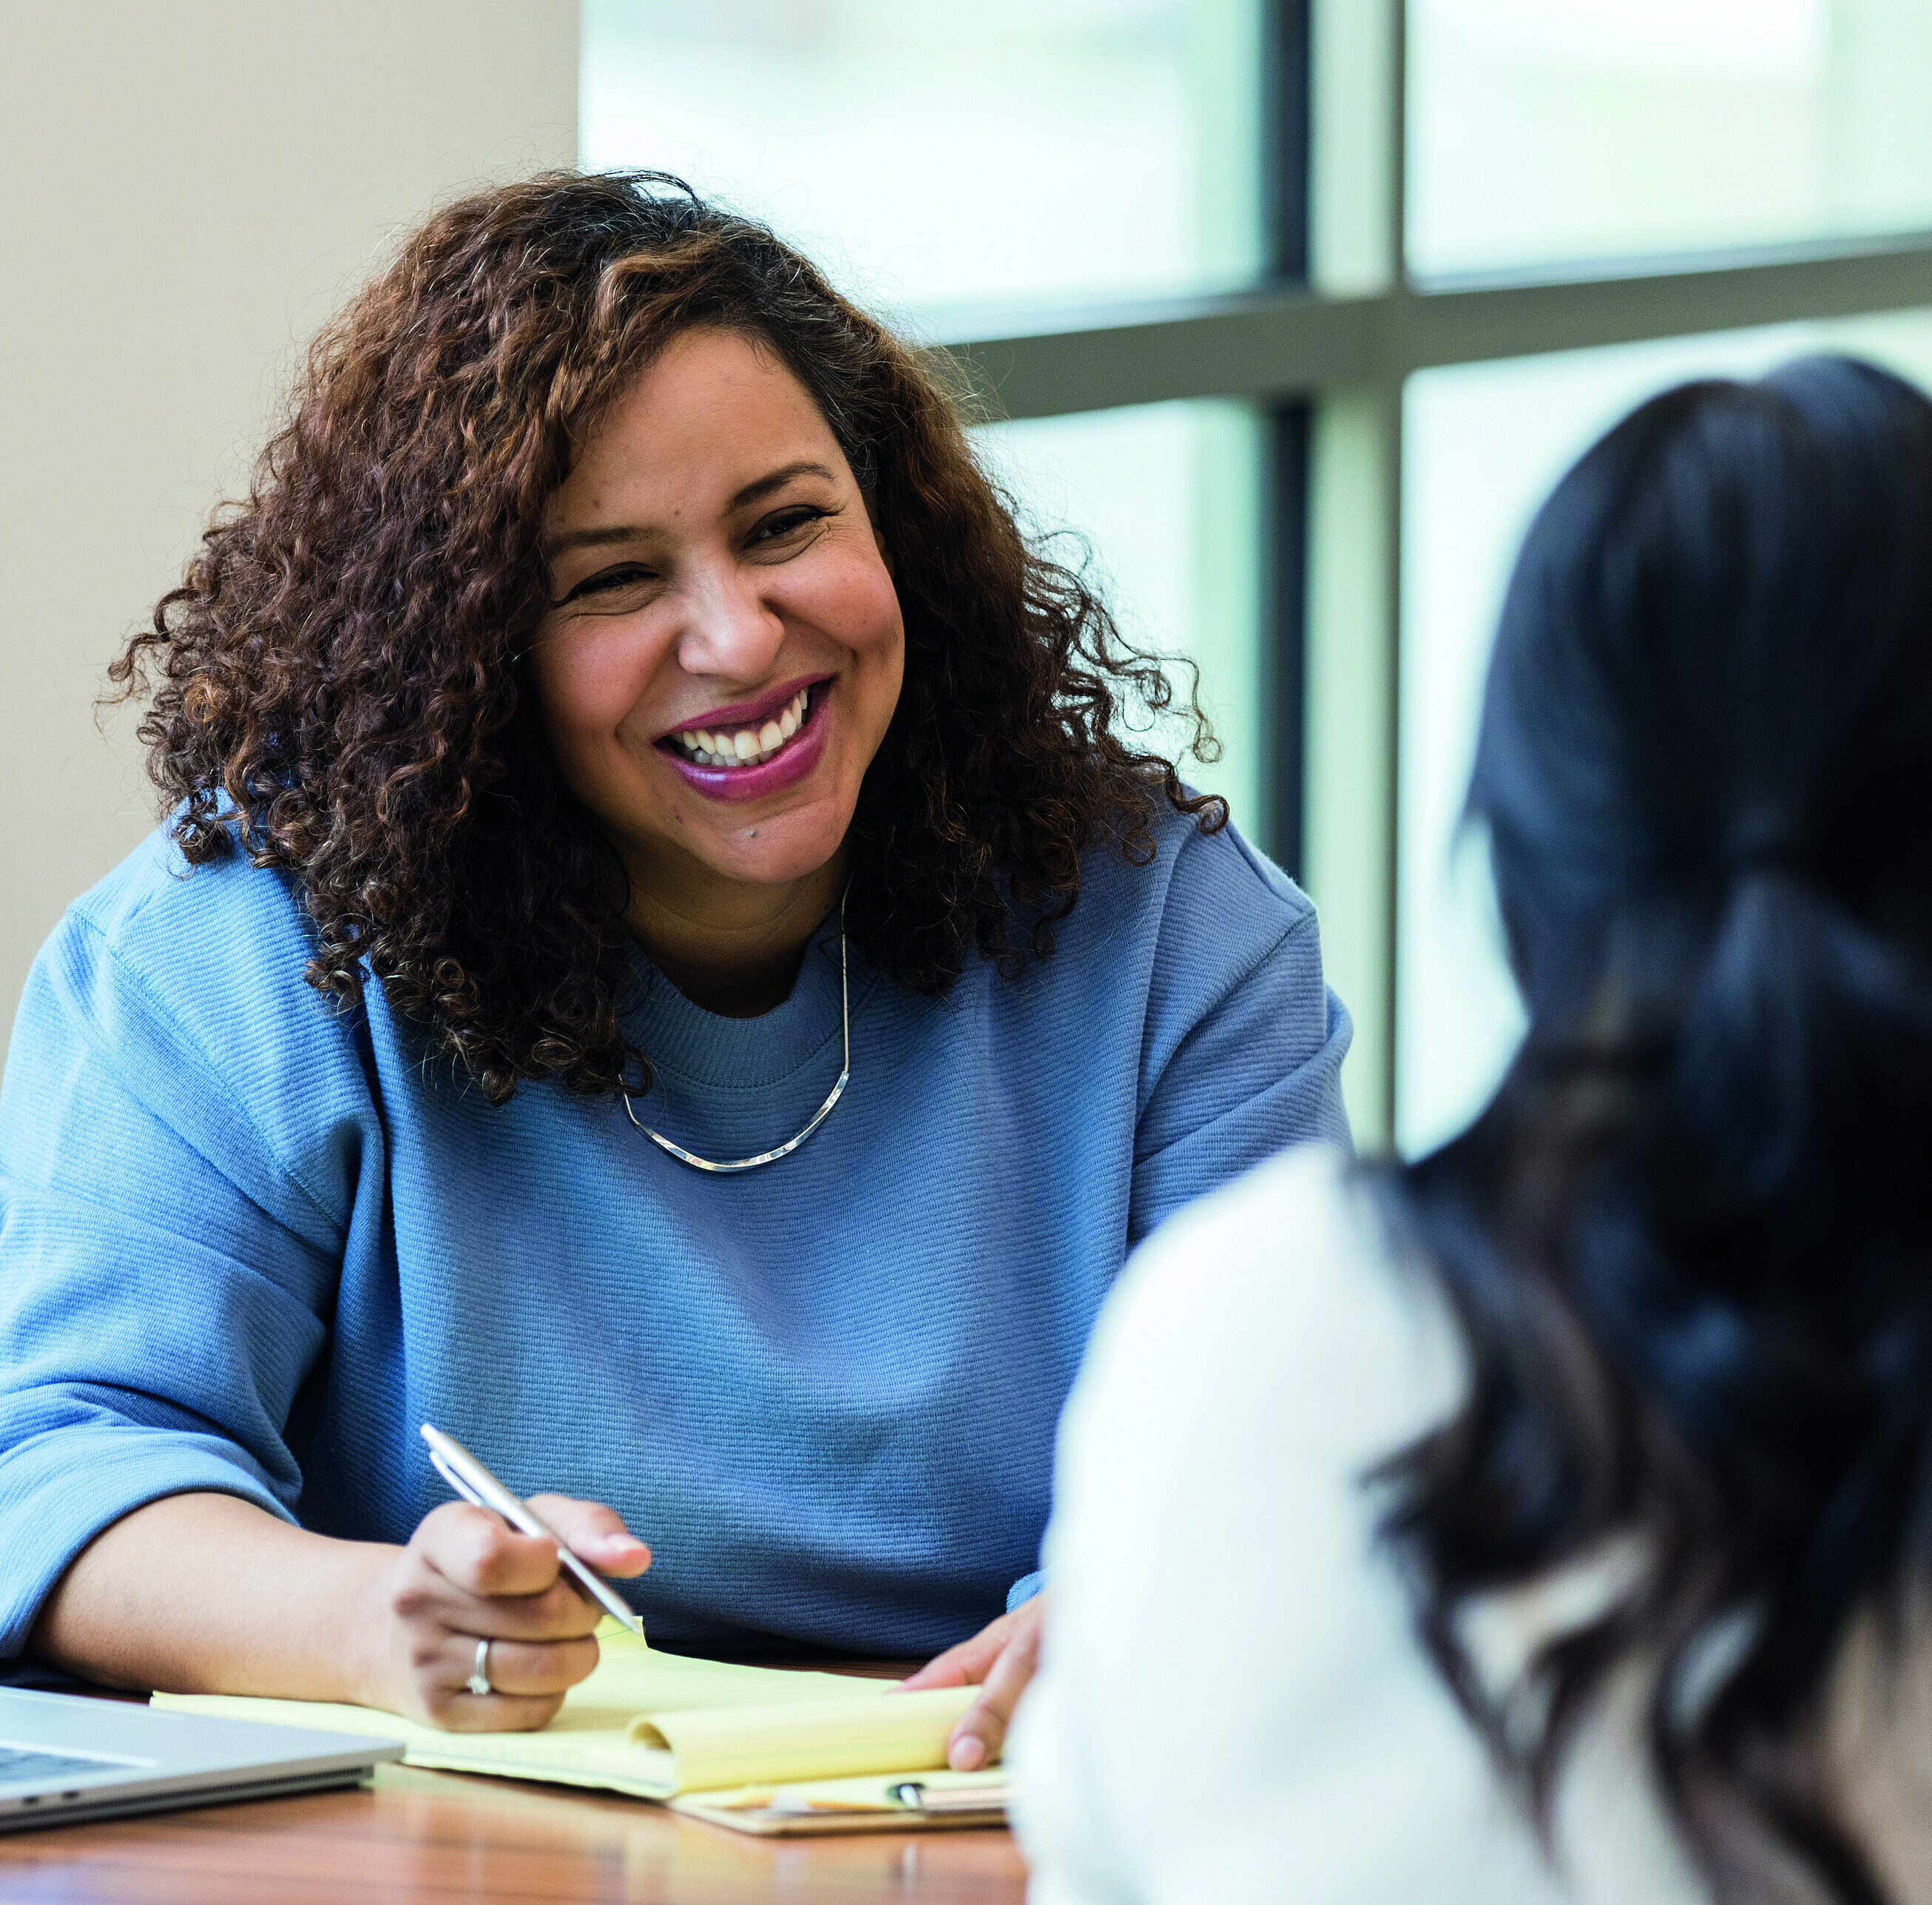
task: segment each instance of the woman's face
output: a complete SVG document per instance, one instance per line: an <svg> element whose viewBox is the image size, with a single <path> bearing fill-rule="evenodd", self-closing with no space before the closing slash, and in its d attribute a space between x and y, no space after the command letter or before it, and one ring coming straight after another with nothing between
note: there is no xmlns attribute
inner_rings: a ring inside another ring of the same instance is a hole
<svg viewBox="0 0 1932 1905"><path fill-rule="evenodd" d="M701 328L676 338L602 420L550 502L544 526L552 598L530 656L547 736L563 781L607 830L641 890L676 908L722 881L758 885L794 881L826 866L838 851L852 818L862 778L892 719L904 671L904 625L884 550L852 472L816 404L772 352L735 333Z"/></svg>

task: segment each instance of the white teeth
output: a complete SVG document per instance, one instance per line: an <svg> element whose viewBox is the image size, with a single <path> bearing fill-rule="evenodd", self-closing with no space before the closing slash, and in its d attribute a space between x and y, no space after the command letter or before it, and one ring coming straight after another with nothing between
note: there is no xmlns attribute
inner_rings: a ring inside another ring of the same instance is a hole
<svg viewBox="0 0 1932 1905"><path fill-rule="evenodd" d="M744 729L732 733L689 729L673 736L688 756L702 765L728 767L762 763L780 750L802 726L809 706L809 689L800 691L776 717L767 719L758 730Z"/></svg>

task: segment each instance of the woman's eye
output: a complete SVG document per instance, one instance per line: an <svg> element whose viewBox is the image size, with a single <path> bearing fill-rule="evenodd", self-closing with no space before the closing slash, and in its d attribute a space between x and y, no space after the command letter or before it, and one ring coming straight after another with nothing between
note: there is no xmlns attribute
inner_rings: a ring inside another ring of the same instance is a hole
<svg viewBox="0 0 1932 1905"><path fill-rule="evenodd" d="M814 506L800 505L783 509L761 520L753 531L751 539L753 545L782 542L830 516L833 512Z"/></svg>
<svg viewBox="0 0 1932 1905"><path fill-rule="evenodd" d="M576 585L562 598L565 603L605 600L618 592L632 593L656 580L656 572L638 564L625 564L600 572Z"/></svg>

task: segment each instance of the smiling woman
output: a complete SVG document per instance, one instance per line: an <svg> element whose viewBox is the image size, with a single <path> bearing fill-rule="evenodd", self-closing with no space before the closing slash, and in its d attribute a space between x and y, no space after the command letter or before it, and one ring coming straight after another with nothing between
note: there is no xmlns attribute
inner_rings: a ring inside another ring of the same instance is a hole
<svg viewBox="0 0 1932 1905"><path fill-rule="evenodd" d="M74 907L35 965L1 1093L0 1644L120 1684L355 1699L461 1728L541 1726L595 1660L594 1610L560 1579L554 1550L441 1494L413 1430L433 1420L520 1492L566 1482L545 1519L626 1588L656 1639L690 1649L940 1652L927 1678L985 1682L955 1744L960 1764L993 1751L1032 1664L1054 1426L1100 1302L1131 1244L1184 1202L1298 1137L1346 1138L1336 1083L1348 1022L1325 988L1308 902L1162 760L1122 739L1123 706L1171 701L1159 664L1127 648L1083 581L1029 548L922 362L770 235L659 177L550 176L464 200L432 218L316 345L289 424L114 676L152 700L143 729L167 813L152 842Z"/></svg>

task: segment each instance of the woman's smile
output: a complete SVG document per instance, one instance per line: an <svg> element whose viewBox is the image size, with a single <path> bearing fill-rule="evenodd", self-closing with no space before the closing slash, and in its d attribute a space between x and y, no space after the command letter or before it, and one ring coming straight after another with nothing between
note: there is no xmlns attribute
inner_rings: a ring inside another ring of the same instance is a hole
<svg viewBox="0 0 1932 1905"><path fill-rule="evenodd" d="M714 711L674 730L657 743L689 784L710 798L731 802L756 800L792 786L809 774L822 754L833 682L829 676L792 688L781 688L750 703Z"/></svg>

